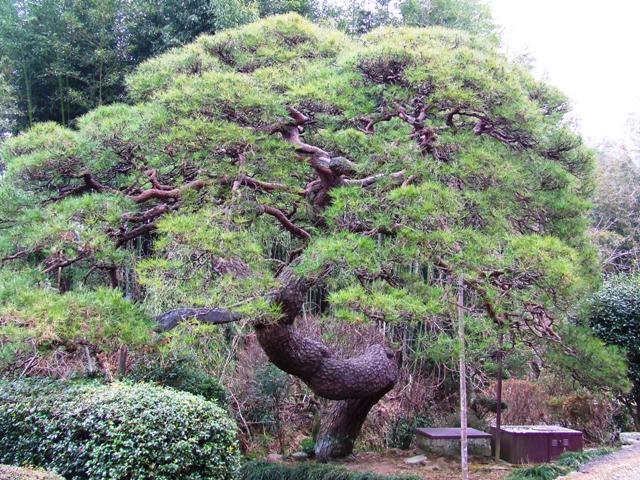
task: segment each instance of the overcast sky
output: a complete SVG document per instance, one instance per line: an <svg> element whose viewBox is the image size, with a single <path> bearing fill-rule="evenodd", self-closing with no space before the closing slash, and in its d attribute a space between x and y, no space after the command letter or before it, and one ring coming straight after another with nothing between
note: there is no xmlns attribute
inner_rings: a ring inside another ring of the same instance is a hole
<svg viewBox="0 0 640 480"><path fill-rule="evenodd" d="M586 0L485 0L492 8L496 20L503 28L504 44L510 54L530 53L536 60L537 74L545 76L552 83L564 91L573 101L575 113L580 122L582 132L596 142L605 137L614 138L622 137L627 116L631 112L640 112L640 0L610 0L606 1Z"/></svg>

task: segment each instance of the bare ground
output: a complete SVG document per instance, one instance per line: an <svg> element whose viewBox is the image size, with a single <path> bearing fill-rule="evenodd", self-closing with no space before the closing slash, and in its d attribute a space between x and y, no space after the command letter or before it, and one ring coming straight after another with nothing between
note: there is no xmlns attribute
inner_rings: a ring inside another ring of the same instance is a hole
<svg viewBox="0 0 640 480"><path fill-rule="evenodd" d="M579 472L574 472L558 480L640 480L640 445L630 447L624 448L611 454L597 459L582 466Z"/></svg>
<svg viewBox="0 0 640 480"><path fill-rule="evenodd" d="M0 480L65 480L57 475L38 470L25 469L12 466L0 465Z"/></svg>
<svg viewBox="0 0 640 480"><path fill-rule="evenodd" d="M413 475L426 480L450 480L460 478L460 459L440 457L427 454L427 458L422 464L410 465L404 462L408 458L421 453L391 449L382 453L373 452L359 453L353 458L344 462L344 466L351 470L365 472L372 472L385 475ZM513 467L504 463L495 463L490 459L471 457L470 462L470 480L502 480L512 471Z"/></svg>

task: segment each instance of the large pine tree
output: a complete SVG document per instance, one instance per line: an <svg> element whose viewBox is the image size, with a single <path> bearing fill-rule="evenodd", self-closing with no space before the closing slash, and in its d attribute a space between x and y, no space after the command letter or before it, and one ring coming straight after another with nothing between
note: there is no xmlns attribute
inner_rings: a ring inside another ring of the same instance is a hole
<svg viewBox="0 0 640 480"><path fill-rule="evenodd" d="M213 324L247 320L272 363L305 382L317 395L334 401L323 417L316 452L320 459L348 455L370 409L396 384L399 356L385 345L372 345L355 358L341 358L319 338L307 338L295 328L309 290L321 286L333 308L328 311L349 321L416 322L451 309L451 286L463 275L469 304L483 309L496 324L559 342L554 326L595 275L594 256L584 234L592 174L592 158L561 120L567 109L565 97L506 60L488 42L461 32L442 29L379 29L356 40L318 27L292 13L199 39L194 43L146 62L128 80L130 103L101 107L80 118L77 131L46 122L7 142L3 151L8 169L0 184L0 244L4 338L14 357L24 349L83 342L108 351L126 342L133 352L151 333L153 316L163 331L190 317ZM287 249L273 248L286 236Z"/></svg>

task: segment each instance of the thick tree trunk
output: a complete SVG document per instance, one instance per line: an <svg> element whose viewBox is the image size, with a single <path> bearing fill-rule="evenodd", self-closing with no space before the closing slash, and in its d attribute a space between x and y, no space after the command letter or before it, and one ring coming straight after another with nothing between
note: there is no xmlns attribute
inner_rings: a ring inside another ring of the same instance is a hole
<svg viewBox="0 0 640 480"><path fill-rule="evenodd" d="M257 326L256 330L258 341L271 362L282 370L299 378L309 386L313 392L321 397L332 400L366 399L380 397L390 390L396 384L398 373L398 363L395 352L381 345L372 345L361 355L345 359L335 357L327 346L315 339L306 337L299 333L294 325L273 324L266 326Z"/></svg>
<svg viewBox="0 0 640 480"><path fill-rule="evenodd" d="M322 460L347 456L352 452L355 441L370 410L397 383L400 360L399 354L380 344L370 346L360 355L348 358L338 358L331 349L318 339L306 337L294 325L295 318L300 314L307 290L319 281L329 270L325 269L313 278L297 277L291 268L286 268L278 277L282 287L271 295L272 301L280 305L283 317L275 323L255 325L257 339L270 361L280 369L301 379L314 393L323 398L336 401L323 415L316 446L316 456ZM169 330L186 318L195 318L206 323L221 324L239 320L239 315L226 309L213 308L207 309L192 309L187 308L170 311L158 316L156 320L160 330Z"/></svg>
<svg viewBox="0 0 640 480"><path fill-rule="evenodd" d="M323 461L334 458L342 458L352 453L355 441L359 435L364 422L371 408L382 398L384 394L376 396L359 399L345 400L334 402L322 416L320 431L316 440L315 455L318 460Z"/></svg>
<svg viewBox="0 0 640 480"><path fill-rule="evenodd" d="M309 386L314 393L329 400L337 400L322 414L319 434L316 440L315 454L317 459L324 461L329 459L345 457L352 453L355 441L370 410L396 384L398 376L399 358L393 351L381 345L372 345L361 355L346 359L336 358L327 346L316 340L301 335L293 325L276 324L256 327L258 340L271 362L284 371L298 377Z"/></svg>

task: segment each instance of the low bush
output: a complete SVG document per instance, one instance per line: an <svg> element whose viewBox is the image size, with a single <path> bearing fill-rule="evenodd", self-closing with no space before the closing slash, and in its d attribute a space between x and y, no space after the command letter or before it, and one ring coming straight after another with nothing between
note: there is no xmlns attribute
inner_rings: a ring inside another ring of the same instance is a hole
<svg viewBox="0 0 640 480"><path fill-rule="evenodd" d="M543 464L530 467L521 468L516 470L506 478L508 480L553 480L569 472L568 469L552 464Z"/></svg>
<svg viewBox="0 0 640 480"><path fill-rule="evenodd" d="M425 415L419 415L412 417L400 416L392 422L385 438L387 447L405 450L409 449L415 437L416 428L430 426L432 421L431 418Z"/></svg>
<svg viewBox="0 0 640 480"><path fill-rule="evenodd" d="M549 396L542 384L525 380L511 379L503 382L502 398L509 408L503 414L503 420L505 424L526 425L532 424L545 423L549 416L548 408ZM492 387L487 393L491 393L495 391L495 387Z"/></svg>
<svg viewBox="0 0 640 480"><path fill-rule="evenodd" d="M221 407L198 396L148 384L111 384L59 382L43 380L27 380L19 382L0 382L0 463L19 465L34 465L52 470L69 479L137 479L225 480L234 478L239 460L235 426Z"/></svg>
<svg viewBox="0 0 640 480"><path fill-rule="evenodd" d="M612 449L602 448L600 449L592 450L581 452L567 452L560 456L556 462L549 464L544 464L516 469L504 480L554 480L559 477L578 469L582 465L598 457L611 453Z"/></svg>
<svg viewBox="0 0 640 480"><path fill-rule="evenodd" d="M410 476L387 476L366 472L354 472L342 467L332 465L309 462L296 465L274 464L256 461L247 463L241 468L239 476L240 480L419 480L418 477Z"/></svg>
<svg viewBox="0 0 640 480"><path fill-rule="evenodd" d="M312 456L315 454L315 440L312 438L308 437L304 439L303 439L300 445L300 450L309 455Z"/></svg>
<svg viewBox="0 0 640 480"><path fill-rule="evenodd" d="M597 449L579 452L567 452L561 455L559 459L555 463L560 466L568 468L571 470L577 470L582 465L587 463L595 458L612 453L614 450L610 448L601 448Z"/></svg>
<svg viewBox="0 0 640 480"><path fill-rule="evenodd" d="M596 444L600 444L612 442L616 435L615 415L620 409L619 405L614 400L603 395L598 395L588 392L583 392L557 397L553 397L548 404L553 415L553 420L557 423L564 426L582 431L588 441Z"/></svg>
<svg viewBox="0 0 640 480"><path fill-rule="evenodd" d="M292 383L291 377L272 364L268 363L257 369L245 399L245 418L254 425L262 427L265 433L277 438L279 453L284 454L288 445L286 423L283 415L284 405L289 397Z"/></svg>

